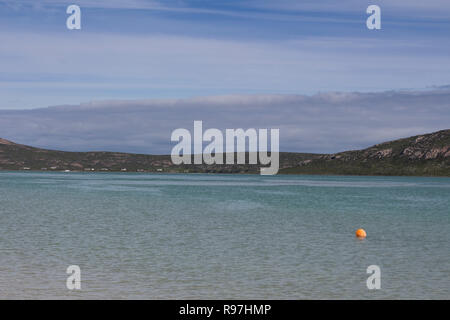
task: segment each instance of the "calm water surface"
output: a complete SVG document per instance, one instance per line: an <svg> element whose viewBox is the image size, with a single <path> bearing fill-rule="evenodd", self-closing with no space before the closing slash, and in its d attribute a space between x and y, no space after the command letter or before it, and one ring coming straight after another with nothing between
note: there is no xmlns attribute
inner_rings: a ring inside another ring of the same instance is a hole
<svg viewBox="0 0 450 320"><path fill-rule="evenodd" d="M412 298L450 299L450 178L298 176L132 174L0 172L0 298L137 299L404 299ZM66 287L66 268L70 265L81 266L82 291L69 291ZM381 267L381 290L368 290L366 286L366 268L374 264ZM368 233L366 240L356 240L353 231L362 226Z"/></svg>

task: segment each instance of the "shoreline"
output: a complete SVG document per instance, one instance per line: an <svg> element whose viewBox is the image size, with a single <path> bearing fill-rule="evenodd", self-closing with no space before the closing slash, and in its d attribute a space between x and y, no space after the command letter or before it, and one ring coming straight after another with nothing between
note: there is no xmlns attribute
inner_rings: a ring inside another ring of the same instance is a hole
<svg viewBox="0 0 450 320"><path fill-rule="evenodd" d="M134 171L125 171L127 172L119 171L89 171L71 170L69 171L59 170L9 170L0 169L0 173L5 173L9 172L14 173L66 173L89 174L131 174L138 175L136 174L157 175L212 175L235 176L260 176L260 173L246 173L242 172L234 173L206 172L173 172L167 171L163 172L147 171L140 172ZM346 174L316 173L279 173L273 176L273 177L280 176L323 176L346 177L390 177L433 178L450 178L450 175L387 175L379 174L381 175L367 174ZM265 177L271 177L266 175Z"/></svg>

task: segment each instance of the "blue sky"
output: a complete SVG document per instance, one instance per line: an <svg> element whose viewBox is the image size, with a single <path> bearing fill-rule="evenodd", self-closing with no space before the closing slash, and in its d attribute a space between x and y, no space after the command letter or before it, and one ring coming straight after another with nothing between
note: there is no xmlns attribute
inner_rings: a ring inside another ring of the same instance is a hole
<svg viewBox="0 0 450 320"><path fill-rule="evenodd" d="M206 1L104 0L95 1L79 0L0 0L0 137L35 146L68 150L106 150L151 153L170 153L170 131L181 126L189 129L194 120L204 120L204 127L243 128L259 127L280 128L281 151L316 152L332 152L366 147L382 141L449 128L450 119L449 85L450 81L450 0L381 0L375 1L353 0L241 0ZM80 5L82 12L82 30L66 29L66 7L71 4ZM382 30L366 29L366 8L371 4L380 5L382 14Z"/></svg>
<svg viewBox="0 0 450 320"><path fill-rule="evenodd" d="M372 1L351 0L345 1L289 1L244 0L208 1L161 1L145 0L123 1L114 0L86 1L45 0L41 1L0 0L0 109L25 109L109 99L185 98L200 96L235 94L310 94L329 91L379 91L397 89L416 89L449 83L450 67L449 58L450 2L441 0L427 1L425 5L415 0L377 1L382 10L382 30L372 31L366 28L366 8ZM66 8L70 4L79 4L82 10L82 30L70 31L65 28Z"/></svg>

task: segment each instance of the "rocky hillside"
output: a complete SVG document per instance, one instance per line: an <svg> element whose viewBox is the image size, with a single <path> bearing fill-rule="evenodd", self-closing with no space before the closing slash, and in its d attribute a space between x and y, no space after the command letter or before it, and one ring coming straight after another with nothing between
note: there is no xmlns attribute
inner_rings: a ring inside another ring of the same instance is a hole
<svg viewBox="0 0 450 320"><path fill-rule="evenodd" d="M329 154L280 153L280 173L293 174L343 174L366 175L407 175L450 176L450 130L444 130L433 133L382 143L366 149ZM168 155L150 155L109 152L68 152L40 149L14 143L0 138L0 170L89 171L163 172L245 173L258 173L260 165L188 165L174 166Z"/></svg>
<svg viewBox="0 0 450 320"><path fill-rule="evenodd" d="M309 173L334 174L407 175L450 176L450 130L443 130L429 134L416 136L378 144L366 149L353 151L348 151L335 154L322 155L314 159L309 159L301 162L296 166L284 169L285 173Z"/></svg>

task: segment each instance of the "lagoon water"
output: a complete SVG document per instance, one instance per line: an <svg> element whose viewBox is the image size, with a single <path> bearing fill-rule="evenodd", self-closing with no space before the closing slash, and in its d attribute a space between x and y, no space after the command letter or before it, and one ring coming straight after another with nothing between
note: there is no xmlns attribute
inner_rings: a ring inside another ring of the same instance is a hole
<svg viewBox="0 0 450 320"><path fill-rule="evenodd" d="M332 299L450 299L450 178L321 176L198 175L167 174L0 172L0 298L39 299L53 298L72 299ZM70 291L66 287L68 265L78 265L81 269L81 290ZM378 265L381 269L381 290L368 290L366 284L368 265ZM364 228L369 236L363 240L355 239L354 232L357 228Z"/></svg>

